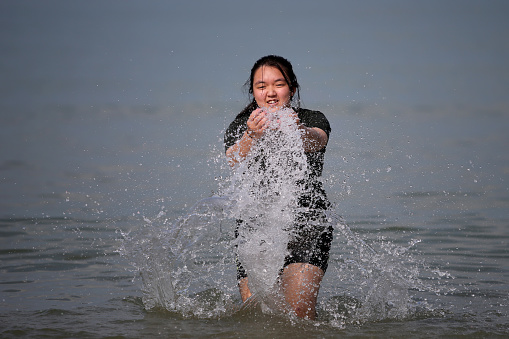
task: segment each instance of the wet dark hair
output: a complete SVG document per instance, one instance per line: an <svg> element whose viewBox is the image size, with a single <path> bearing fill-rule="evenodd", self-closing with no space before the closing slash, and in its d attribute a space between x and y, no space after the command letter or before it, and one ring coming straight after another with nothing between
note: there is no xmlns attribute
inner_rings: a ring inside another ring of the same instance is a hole
<svg viewBox="0 0 509 339"><path fill-rule="evenodd" d="M258 107L255 99L253 96L253 86L254 76L256 72L260 67L265 66L274 67L278 69L282 74L293 93L292 100L295 95L297 95L296 104L297 108L300 108L300 85L299 85L291 63L286 59L280 56L274 55L267 55L257 60L251 70L250 77L244 85L248 92L251 99L251 102L243 109L239 115L249 114Z"/></svg>

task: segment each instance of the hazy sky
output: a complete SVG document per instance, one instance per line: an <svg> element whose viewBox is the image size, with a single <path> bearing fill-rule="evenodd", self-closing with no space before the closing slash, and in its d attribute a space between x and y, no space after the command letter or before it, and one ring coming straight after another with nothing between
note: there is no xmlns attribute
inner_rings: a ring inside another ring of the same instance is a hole
<svg viewBox="0 0 509 339"><path fill-rule="evenodd" d="M509 3L505 1L262 1L251 2L231 1L30 1L9 0L0 2L0 64L2 75L0 86L3 105L50 103L95 104L113 103L169 106L181 102L212 102L245 99L241 87L253 62L268 53L282 54L293 62L303 88L302 97L309 104L320 102L359 102L422 105L448 104L497 105L506 101L509 87L508 61Z"/></svg>

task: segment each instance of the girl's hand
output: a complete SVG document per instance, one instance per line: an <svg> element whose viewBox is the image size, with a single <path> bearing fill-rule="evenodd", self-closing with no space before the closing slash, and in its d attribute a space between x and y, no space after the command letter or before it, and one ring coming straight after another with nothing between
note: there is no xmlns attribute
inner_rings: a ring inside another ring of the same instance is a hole
<svg viewBox="0 0 509 339"><path fill-rule="evenodd" d="M264 132L268 127L268 122L267 112L261 108L256 108L251 114L247 122L247 132L248 136L254 139L258 139L262 136Z"/></svg>
<svg viewBox="0 0 509 339"><path fill-rule="evenodd" d="M327 145L328 140L328 136L322 129L315 127L308 127L301 124L297 113L293 111L289 114L290 118L297 126L297 127L301 132L303 143L304 148L305 152L315 152L320 150Z"/></svg>

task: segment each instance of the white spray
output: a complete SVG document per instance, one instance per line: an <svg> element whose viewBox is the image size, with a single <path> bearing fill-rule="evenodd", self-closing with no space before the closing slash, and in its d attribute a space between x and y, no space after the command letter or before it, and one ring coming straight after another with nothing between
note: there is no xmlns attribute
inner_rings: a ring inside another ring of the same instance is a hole
<svg viewBox="0 0 509 339"><path fill-rule="evenodd" d="M238 252L238 257L249 277L249 285L251 292L263 297L273 292L278 276L283 265L287 250L287 246L290 236L289 231L294 223L296 213L298 209L298 198L301 191L298 182L302 182L307 177L307 162L302 143L301 132L296 126L293 109L283 109L269 114L269 128L265 130L264 136L254 145L245 160L236 168L232 178L232 184L228 194L236 203L232 211L232 216L243 221L239 223L237 240Z"/></svg>

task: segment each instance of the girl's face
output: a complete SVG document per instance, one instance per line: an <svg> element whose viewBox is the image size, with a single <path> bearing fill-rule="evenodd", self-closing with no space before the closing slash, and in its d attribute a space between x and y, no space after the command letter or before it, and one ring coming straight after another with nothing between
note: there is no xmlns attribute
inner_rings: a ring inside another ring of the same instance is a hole
<svg viewBox="0 0 509 339"><path fill-rule="evenodd" d="M272 111L278 110L289 105L292 97L293 93L283 75L279 69L271 66L262 66L255 71L253 82L253 95L259 107L269 108Z"/></svg>

